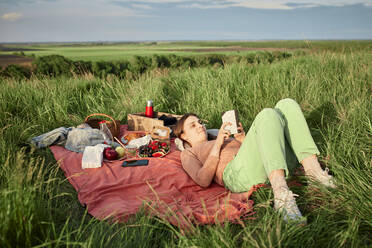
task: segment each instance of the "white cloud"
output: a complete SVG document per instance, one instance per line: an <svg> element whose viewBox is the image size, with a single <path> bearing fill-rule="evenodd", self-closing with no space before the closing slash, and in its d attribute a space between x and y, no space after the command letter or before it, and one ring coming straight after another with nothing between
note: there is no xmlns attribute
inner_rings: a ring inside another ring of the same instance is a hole
<svg viewBox="0 0 372 248"><path fill-rule="evenodd" d="M195 1L187 0L141 0L141 2L154 3L178 3L180 7L189 8L212 9L217 9L233 7L240 7L262 9L281 9L285 10L299 8L305 8L321 6L342 6L354 4L362 4L366 6L372 6L372 0L259 0L261 1L255 0L199 0Z"/></svg>
<svg viewBox="0 0 372 248"><path fill-rule="evenodd" d="M266 1L217 1L219 2L203 3L198 3L186 4L180 5L180 7L187 8L211 9L220 9L232 7L243 7L247 8L266 9L293 9L293 7L282 3Z"/></svg>
<svg viewBox="0 0 372 248"><path fill-rule="evenodd" d="M8 21L15 21L21 18L22 16L22 14L17 12L9 12L11 13L6 13L1 16L2 19Z"/></svg>
<svg viewBox="0 0 372 248"><path fill-rule="evenodd" d="M208 4L210 5L195 3L193 3L188 5L184 4L179 6L179 7L186 8L191 8L208 9L219 9L231 7L231 5L221 4L214 4L212 5Z"/></svg>
<svg viewBox="0 0 372 248"><path fill-rule="evenodd" d="M111 4L107 4L107 0L90 0L88 5L86 1L66 0L35 0L38 4L24 4L22 7L22 12L27 13L27 17L33 20L45 20L49 19L52 20L64 18L70 18L74 19L78 17L81 20L85 20L93 18L116 19L125 18L131 18L136 17L141 18L150 17L151 15L145 9L143 5L141 10L141 8L134 9L129 6L119 8L116 6Z"/></svg>
<svg viewBox="0 0 372 248"><path fill-rule="evenodd" d="M190 2L194 2L196 1L188 0L141 0L137 1L135 0L131 0L133 1L129 1L129 2L133 2L150 3L156 3L154 4L158 3L160 4L169 3L179 3ZM122 2L128 2L127 0Z"/></svg>
<svg viewBox="0 0 372 248"><path fill-rule="evenodd" d="M232 5L232 6L237 7L256 8L259 9L293 9L293 7L288 6L284 3L281 3L277 1L241 1L241 2L233 4Z"/></svg>
<svg viewBox="0 0 372 248"><path fill-rule="evenodd" d="M289 6L288 6L284 3L278 3L277 1L273 2L267 1L218 1L220 2L209 3L205 4L195 3L189 5L183 4L185 5L181 5L181 7L188 8L212 9L219 9L233 7L243 7L247 8L266 9L293 9L293 7Z"/></svg>

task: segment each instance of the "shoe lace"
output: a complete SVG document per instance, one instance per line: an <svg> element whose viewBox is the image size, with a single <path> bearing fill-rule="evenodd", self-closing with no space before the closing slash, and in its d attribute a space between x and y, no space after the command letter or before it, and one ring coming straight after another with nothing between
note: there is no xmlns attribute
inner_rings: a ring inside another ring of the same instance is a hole
<svg viewBox="0 0 372 248"><path fill-rule="evenodd" d="M317 180L323 184L327 186L333 187L333 188L335 187L334 183L334 179L332 175L329 175L329 170L327 166L325 169L325 171L324 169L318 177Z"/></svg>
<svg viewBox="0 0 372 248"><path fill-rule="evenodd" d="M278 197L275 199L278 205L278 209L284 206L285 205L296 205L295 198L296 197L298 197L298 195L293 193L293 192L287 189L283 189L283 190L280 194L279 192L279 197Z"/></svg>
<svg viewBox="0 0 372 248"><path fill-rule="evenodd" d="M304 220L302 215L296 203L295 198L296 197L298 197L298 195L287 189L286 189L277 196L279 197L275 199L275 207L276 209L284 214L284 219L286 222L291 221L299 221L303 224L304 224L306 223L306 219Z"/></svg>
<svg viewBox="0 0 372 248"><path fill-rule="evenodd" d="M331 175L329 175L329 169L326 167L324 171L322 172L322 176L323 176L330 181L333 181L333 176Z"/></svg>

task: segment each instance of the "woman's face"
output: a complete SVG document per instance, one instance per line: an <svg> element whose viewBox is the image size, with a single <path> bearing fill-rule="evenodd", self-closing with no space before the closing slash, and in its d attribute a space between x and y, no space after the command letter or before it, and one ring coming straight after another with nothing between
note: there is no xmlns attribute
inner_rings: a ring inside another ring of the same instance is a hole
<svg viewBox="0 0 372 248"><path fill-rule="evenodd" d="M205 126L202 123L200 119L194 116L190 116L185 120L183 128L183 133L181 134L181 138L185 140L191 144L193 146L198 143L203 142L207 140L207 134Z"/></svg>

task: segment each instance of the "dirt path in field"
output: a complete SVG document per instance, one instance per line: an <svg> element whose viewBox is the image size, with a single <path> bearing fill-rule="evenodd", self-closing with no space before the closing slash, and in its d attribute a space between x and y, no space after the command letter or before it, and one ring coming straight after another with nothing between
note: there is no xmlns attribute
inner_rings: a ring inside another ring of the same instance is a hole
<svg viewBox="0 0 372 248"><path fill-rule="evenodd" d="M31 64L34 59L32 58L22 56L14 55L0 55L0 67L4 68L7 66L11 64L16 64L18 65L31 67Z"/></svg>
<svg viewBox="0 0 372 248"><path fill-rule="evenodd" d="M221 52L240 51L271 51L269 52L276 51L281 51L281 52L297 50L305 50L307 49L287 48L259 48L245 47L235 46L230 46L232 47L211 48L201 48L195 49L191 48L183 49L168 49L164 51L170 51L174 52L175 51L194 52Z"/></svg>

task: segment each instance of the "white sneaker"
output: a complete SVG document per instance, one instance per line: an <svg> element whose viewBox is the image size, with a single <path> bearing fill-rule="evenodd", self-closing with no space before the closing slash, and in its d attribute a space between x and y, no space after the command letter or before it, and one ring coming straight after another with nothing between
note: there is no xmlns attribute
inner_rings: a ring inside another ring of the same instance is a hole
<svg viewBox="0 0 372 248"><path fill-rule="evenodd" d="M298 196L288 189L284 189L277 192L274 195L274 208L283 214L283 218L285 222L295 222L299 224L306 224L306 218L302 216L302 215L296 204L294 196Z"/></svg>
<svg viewBox="0 0 372 248"><path fill-rule="evenodd" d="M317 174L314 176L309 176L311 177L315 180L327 187L334 188L336 188L336 185L334 184L334 180L333 176L332 176L328 174L329 170L327 167L326 169L319 174Z"/></svg>

